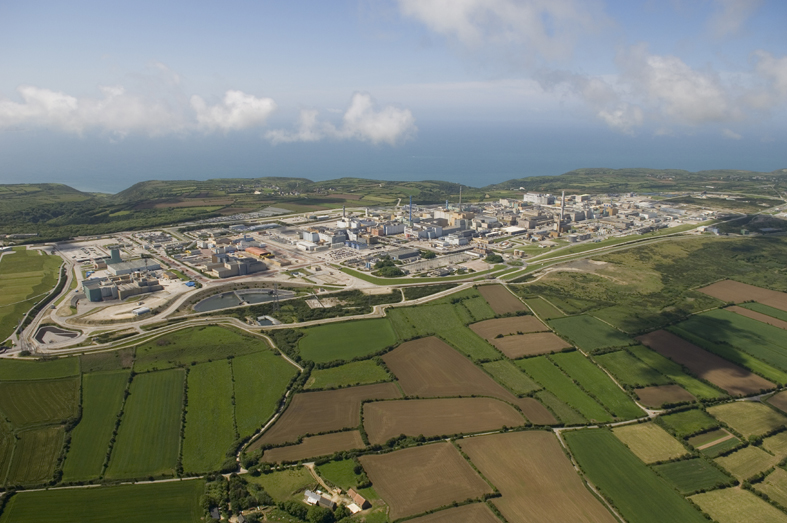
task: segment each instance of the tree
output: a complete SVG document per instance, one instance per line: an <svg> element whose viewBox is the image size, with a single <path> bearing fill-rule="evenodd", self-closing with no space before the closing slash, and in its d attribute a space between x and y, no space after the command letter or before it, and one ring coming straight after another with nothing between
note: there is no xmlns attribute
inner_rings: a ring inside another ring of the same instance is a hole
<svg viewBox="0 0 787 523"><path fill-rule="evenodd" d="M433 251L421 250L420 253L422 259L433 259L437 256L436 255Z"/></svg>
<svg viewBox="0 0 787 523"><path fill-rule="evenodd" d="M307 515L307 521L310 523L332 523L335 521L333 512L332 512L326 508L317 506L312 506L314 507L309 508Z"/></svg>
<svg viewBox="0 0 787 523"><path fill-rule="evenodd" d="M504 261L502 256L495 254L489 254L484 260L488 263L501 263Z"/></svg>

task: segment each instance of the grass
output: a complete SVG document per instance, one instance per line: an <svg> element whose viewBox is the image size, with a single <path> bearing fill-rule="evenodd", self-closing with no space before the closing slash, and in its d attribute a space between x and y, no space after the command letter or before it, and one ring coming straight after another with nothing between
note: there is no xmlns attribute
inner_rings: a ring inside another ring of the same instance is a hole
<svg viewBox="0 0 787 523"><path fill-rule="evenodd" d="M710 430L719 426L718 422L704 411L697 409L691 409L672 414L662 415L658 419L661 424L674 433L677 438L686 438L692 435Z"/></svg>
<svg viewBox="0 0 787 523"><path fill-rule="evenodd" d="M690 499L696 504L715 521L719 523L787 523L787 515L777 509L747 490L732 488L694 495Z"/></svg>
<svg viewBox="0 0 787 523"><path fill-rule="evenodd" d="M726 397L725 393L706 383L698 379L687 374L680 365L650 349L640 345L635 345L627 349L635 356L649 366L661 373L681 386L697 398L701 400L711 400Z"/></svg>
<svg viewBox="0 0 787 523"><path fill-rule="evenodd" d="M682 494L687 495L728 485L732 481L730 477L704 459L698 458L657 465L653 468L657 473L675 486Z"/></svg>
<svg viewBox="0 0 787 523"><path fill-rule="evenodd" d="M712 446L705 448L700 451L703 455L710 458L714 458L737 447L741 442L736 438L732 438Z"/></svg>
<svg viewBox="0 0 787 523"><path fill-rule="evenodd" d="M480 276L503 269L506 265L496 265L490 269L461 275L435 278L381 278L365 273L344 267L333 265L333 267L347 274L370 283L378 285L400 285L410 283L421 283L444 282L475 279L476 277Z"/></svg>
<svg viewBox="0 0 787 523"><path fill-rule="evenodd" d="M745 437L762 435L783 426L787 423L787 418L773 409L764 404L757 402L734 402L708 408L709 413Z"/></svg>
<svg viewBox="0 0 787 523"><path fill-rule="evenodd" d="M704 523L706 519L674 490L672 486L646 466L609 431L604 429L592 430L585 429L565 433L564 437L579 466L591 482L607 497L626 520L641 523L661 523L665 521L672 521L684 523Z"/></svg>
<svg viewBox="0 0 787 523"><path fill-rule="evenodd" d="M63 378L65 379L10 382L0 382L0 409L10 422L17 427L21 427L60 422L77 415L80 382L78 378Z"/></svg>
<svg viewBox="0 0 787 523"><path fill-rule="evenodd" d="M591 316L584 315L549 320L549 325L555 329L559 334L568 339L578 347L589 352L604 348L625 346L632 344L632 340L625 334Z"/></svg>
<svg viewBox="0 0 787 523"><path fill-rule="evenodd" d="M305 389L328 389L389 381L391 380L390 374L382 367L372 360L365 360L349 363L335 367L317 370L312 371L311 375Z"/></svg>
<svg viewBox="0 0 787 523"><path fill-rule="evenodd" d="M472 322L476 322L494 318L496 315L486 300L483 297L479 296L460 302L463 307L468 310L472 318Z"/></svg>
<svg viewBox="0 0 787 523"><path fill-rule="evenodd" d="M218 361L191 367L187 380L187 399L188 403L185 424L185 435L182 446L182 463L184 472L205 472L218 470L227 458L227 453L237 438L234 421L232 370L229 361Z"/></svg>
<svg viewBox="0 0 787 523"><path fill-rule="evenodd" d="M317 483L305 467L296 467L257 476L244 476L249 482L262 486L274 500L281 502L289 499L306 489L311 488Z"/></svg>
<svg viewBox="0 0 787 523"><path fill-rule="evenodd" d="M757 475L776 465L781 459L770 454L758 447L754 446L747 446L728 455L716 458L715 462L734 476L742 481Z"/></svg>
<svg viewBox="0 0 787 523"><path fill-rule="evenodd" d="M671 380L656 370L646 364L625 350L608 353L593 357L597 362L614 375L619 382L625 386L637 388L655 385L665 385L671 383Z"/></svg>
<svg viewBox="0 0 787 523"><path fill-rule="evenodd" d="M296 375L297 369L281 357L269 350L232 359L234 381L236 425L241 438L248 437L261 427L275 412L290 380Z"/></svg>
<svg viewBox="0 0 787 523"><path fill-rule="evenodd" d="M535 397L551 410L560 421L565 425L569 426L586 424L588 420L575 410L561 401L550 392L543 390L535 394Z"/></svg>
<svg viewBox="0 0 787 523"><path fill-rule="evenodd" d="M617 427L612 430L613 434L620 440L638 457L647 464L671 460L684 456L688 453L685 447L662 428L652 423L642 423Z"/></svg>
<svg viewBox="0 0 787 523"><path fill-rule="evenodd" d="M623 390L609 378L609 376L578 351L555 354L549 357L555 363L584 389L590 393L615 416L624 419L637 418L645 414Z"/></svg>
<svg viewBox="0 0 787 523"><path fill-rule="evenodd" d="M140 374L133 379L119 431L106 474L107 478L136 478L140 477L174 475L178 459L185 372L178 369Z"/></svg>
<svg viewBox="0 0 787 523"><path fill-rule="evenodd" d="M559 310L547 301L542 298L533 298L525 300L526 305L530 308L533 313L543 320L547 320L564 317L565 315Z"/></svg>
<svg viewBox="0 0 787 523"><path fill-rule="evenodd" d="M51 426L24 431L17 434L18 439L7 478L7 484L14 485L37 485L49 481L53 475L56 461L62 449L64 440L64 430L62 426Z"/></svg>
<svg viewBox="0 0 787 523"><path fill-rule="evenodd" d="M330 483L346 491L352 488L356 488L358 481L360 477L354 473L354 469L357 463L353 460L349 459L338 461L331 461L317 467L317 471L321 477Z"/></svg>
<svg viewBox="0 0 787 523"><path fill-rule="evenodd" d="M0 422L0 486L4 486L6 477L13 455L14 448L16 443L16 438L6 423Z"/></svg>
<svg viewBox="0 0 787 523"><path fill-rule="evenodd" d="M136 351L136 361L133 369L137 372L165 369L179 366L184 367L193 363L199 363L257 352L267 347L266 342L253 336L241 333L235 330L216 326L186 328L160 337L139 346Z"/></svg>
<svg viewBox="0 0 787 523"><path fill-rule="evenodd" d="M755 302L751 302L749 303L743 303L739 304L739 306L767 315L780 320L787 321L787 311L783 311L772 307Z"/></svg>
<svg viewBox="0 0 787 523"><path fill-rule="evenodd" d="M148 523L152 521L165 521L169 523L193 523L198 522L203 512L198 501L205 487L202 479L151 485L125 485L101 488L57 490L18 493L10 499L3 512L0 523L103 523L109 521L121 521L125 523Z"/></svg>
<svg viewBox="0 0 787 523"><path fill-rule="evenodd" d="M520 395L525 395L542 388L540 385L526 375L509 360L500 360L483 364L483 368L496 380L515 394Z"/></svg>
<svg viewBox="0 0 787 523"><path fill-rule="evenodd" d="M70 446L63 469L63 478L66 482L87 480L98 477L101 473L117 418L120 412L124 391L128 382L129 372L117 371L108 373L90 374L83 375L82 408L82 416L79 423L72 432Z"/></svg>
<svg viewBox="0 0 787 523"><path fill-rule="evenodd" d="M124 349L82 355L79 357L81 370L85 373L120 370L131 368L134 357L134 348L126 348Z"/></svg>
<svg viewBox="0 0 787 523"><path fill-rule="evenodd" d="M53 379L80 375L79 362L78 357L65 357L56 359L43 361L15 360L4 358L0 360L0 380L28 380Z"/></svg>
<svg viewBox="0 0 787 523"><path fill-rule="evenodd" d="M397 339L390 322L385 318L377 319L332 323L304 329L304 334L299 343L299 351L302 358L319 363L341 360L347 361L356 358L361 358L380 351L395 344Z"/></svg>
<svg viewBox="0 0 787 523"><path fill-rule="evenodd" d="M605 409L589 396L544 356L516 361L517 365L559 399L578 411L590 421L602 422L610 422L613 418Z"/></svg>
<svg viewBox="0 0 787 523"><path fill-rule="evenodd" d="M761 483L754 485L757 491L765 494L770 498L783 506L787 506L787 472L782 468L776 468L773 472L766 477Z"/></svg>

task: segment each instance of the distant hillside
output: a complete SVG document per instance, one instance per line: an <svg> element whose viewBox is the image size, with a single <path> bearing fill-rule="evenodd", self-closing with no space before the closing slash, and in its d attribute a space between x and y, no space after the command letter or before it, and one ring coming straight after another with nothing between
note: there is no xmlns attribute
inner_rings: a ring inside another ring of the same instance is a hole
<svg viewBox="0 0 787 523"><path fill-rule="evenodd" d="M18 184L0 185L0 213L11 212L17 212L32 207L57 204L65 202L79 202L95 198L91 194L82 192L63 184L47 183L39 184Z"/></svg>

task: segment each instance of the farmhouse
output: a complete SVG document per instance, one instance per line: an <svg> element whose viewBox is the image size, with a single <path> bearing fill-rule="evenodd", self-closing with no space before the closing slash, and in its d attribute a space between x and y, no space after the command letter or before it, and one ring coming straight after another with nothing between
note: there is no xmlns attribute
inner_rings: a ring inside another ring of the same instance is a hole
<svg viewBox="0 0 787 523"><path fill-rule="evenodd" d="M365 498L359 494L352 488L348 490L347 494L360 509L365 509L371 506L369 502Z"/></svg>

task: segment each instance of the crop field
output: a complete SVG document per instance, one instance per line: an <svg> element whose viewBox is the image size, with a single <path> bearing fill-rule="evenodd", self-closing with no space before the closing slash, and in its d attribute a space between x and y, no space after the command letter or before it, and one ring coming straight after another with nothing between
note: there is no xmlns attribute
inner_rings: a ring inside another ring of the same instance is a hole
<svg viewBox="0 0 787 523"><path fill-rule="evenodd" d="M363 360L349 363L332 368L313 370L307 383L304 389L329 389L390 381L391 377L385 370L385 369L372 360Z"/></svg>
<svg viewBox="0 0 787 523"><path fill-rule="evenodd" d="M0 409L15 426L22 427L46 423L55 423L77 415L80 382L78 378L63 378L65 379L9 382L0 382Z"/></svg>
<svg viewBox="0 0 787 523"><path fill-rule="evenodd" d="M732 395L752 395L775 387L775 384L763 378L716 355L706 351L670 332L659 330L637 338L642 343L664 356L684 366L697 376L714 384Z"/></svg>
<svg viewBox="0 0 787 523"><path fill-rule="evenodd" d="M79 359L75 357L65 357L56 359L41 361L15 360L4 358L0 361L0 380L33 380L54 379L74 376L78 376L80 372L79 365Z"/></svg>
<svg viewBox="0 0 787 523"><path fill-rule="evenodd" d="M562 312L545 300L541 298L533 298L531 299L526 299L525 301L527 305L535 315L545 320L563 317L565 316Z"/></svg>
<svg viewBox="0 0 787 523"><path fill-rule="evenodd" d="M715 462L734 476L742 481L752 477L776 465L781 459L770 454L758 447L754 446L747 446L728 455L716 458Z"/></svg>
<svg viewBox="0 0 787 523"><path fill-rule="evenodd" d="M754 486L756 490L766 495L771 499L783 506L787 506L787 471L777 467L772 473L765 477L763 481Z"/></svg>
<svg viewBox="0 0 787 523"><path fill-rule="evenodd" d="M190 368L187 380L187 409L185 423L185 435L182 446L182 463L184 472L206 472L219 469L227 458L226 453L236 439L232 398L233 388L231 367L229 361L221 360L212 363L200 364Z"/></svg>
<svg viewBox="0 0 787 523"><path fill-rule="evenodd" d="M535 397L539 399L542 403L551 409L563 424L568 426L585 424L589 421L578 412L560 400L551 393L545 390L535 393Z"/></svg>
<svg viewBox="0 0 787 523"><path fill-rule="evenodd" d="M513 317L492 319L474 323L469 326L476 334L485 339L490 340L498 336L504 336L527 333L549 331L549 328L533 316L515 316Z"/></svg>
<svg viewBox="0 0 787 523"><path fill-rule="evenodd" d="M36 250L28 250L22 246L13 249L13 254L9 253L3 254L0 258L0 342L12 334L14 330L35 301L39 300L57 284L60 266L63 262L59 256L53 255L42 255Z"/></svg>
<svg viewBox="0 0 787 523"><path fill-rule="evenodd" d="M787 412L787 391L783 391L777 393L766 400L768 403L783 412Z"/></svg>
<svg viewBox="0 0 787 523"><path fill-rule="evenodd" d="M492 491L488 484L478 476L451 443L437 443L397 451L385 454L360 456L360 461L376 490L391 509L389 515L391 520L418 514L469 498L477 498Z"/></svg>
<svg viewBox="0 0 787 523"><path fill-rule="evenodd" d="M165 369L179 366L184 367L192 364L252 353L267 348L267 343L261 339L232 329L216 326L204 326L187 328L170 333L138 346L136 350L135 372L145 372L158 369Z"/></svg>
<svg viewBox="0 0 787 523"><path fill-rule="evenodd" d="M478 291L489 304L496 315L514 313L527 310L526 306L504 286L500 285L483 285L477 287Z"/></svg>
<svg viewBox="0 0 787 523"><path fill-rule="evenodd" d="M699 399L717 399L727 396L724 392L700 380L685 373L680 365L656 352L641 345L638 345L627 348L635 357L684 388Z"/></svg>
<svg viewBox="0 0 787 523"><path fill-rule="evenodd" d="M580 413L591 422L610 422L614 419L602 406L589 396L549 360L542 356L518 361L516 364L558 398Z"/></svg>
<svg viewBox="0 0 787 523"><path fill-rule="evenodd" d="M670 379L646 364L625 350L621 350L600 355L594 357L595 361L601 365L607 370L613 374L622 385L632 387L646 387L656 385L666 385L670 383Z"/></svg>
<svg viewBox="0 0 787 523"><path fill-rule="evenodd" d="M297 374L298 370L283 358L269 350L266 350L232 359L234 380L236 424L240 437L248 437L265 424L275 412L290 380Z"/></svg>
<svg viewBox="0 0 787 523"><path fill-rule="evenodd" d="M685 456L688 452L681 443L660 427L652 423L642 423L617 427L612 430L613 434L622 442L639 458L647 464L676 459Z"/></svg>
<svg viewBox="0 0 787 523"><path fill-rule="evenodd" d="M492 499L493 503L508 521L528 521L612 523L616 521L603 505L588 490L568 459L554 434L544 431L527 431L490 435L459 440L459 446L481 472L501 493L503 497Z"/></svg>
<svg viewBox="0 0 787 523"><path fill-rule="evenodd" d="M542 387L526 375L517 367L511 362L507 360L502 360L485 363L481 366L500 383L516 395L524 395L542 388Z"/></svg>
<svg viewBox="0 0 787 523"><path fill-rule="evenodd" d="M84 354L79 357L80 366L83 373L88 373L126 369L131 369L134 359L134 349L130 347L124 349L88 354Z"/></svg>
<svg viewBox="0 0 787 523"><path fill-rule="evenodd" d="M715 521L719 523L787 523L787 515L777 509L747 490L735 488L728 488L694 495L689 498Z"/></svg>
<svg viewBox="0 0 787 523"><path fill-rule="evenodd" d="M129 478L166 475L174 475L179 453L181 418L185 372L177 369L136 375L131 383L129 396L124 409L124 414L106 473L107 478Z"/></svg>
<svg viewBox="0 0 787 523"><path fill-rule="evenodd" d="M652 386L633 390L642 404L648 407L655 408L660 408L664 405L671 405L696 401L695 397L687 391L678 385L663 385L659 386Z"/></svg>
<svg viewBox="0 0 787 523"><path fill-rule="evenodd" d="M584 389L594 396L610 413L622 419L637 418L645 414L627 394L600 369L578 351L566 352L551 356L551 360L555 363Z"/></svg>
<svg viewBox="0 0 787 523"><path fill-rule="evenodd" d="M740 307L777 319L784 321L787 321L787 311L785 311L764 305L760 303L754 302L748 302L746 303L742 303Z"/></svg>
<svg viewBox="0 0 787 523"><path fill-rule="evenodd" d="M787 293L780 292L762 288L731 280L724 280L697 290L703 293L725 302L729 302L738 303L748 301L754 301L783 311L787 311Z"/></svg>
<svg viewBox="0 0 787 523"><path fill-rule="evenodd" d="M101 474L110 441L123 400L123 394L129 378L128 370L83 375L82 406L82 417L72 432L70 446L63 469L63 481L81 481L97 477Z"/></svg>
<svg viewBox="0 0 787 523"><path fill-rule="evenodd" d="M787 321L762 313L758 312L747 307L732 306L725 309L725 310L751 319L783 330L787 330ZM781 313L787 315L787 312Z"/></svg>
<svg viewBox="0 0 787 523"><path fill-rule="evenodd" d="M505 354L508 358L515 359L528 356L547 354L557 352L572 346L569 343L551 332L543 332L518 335L506 336L502 338L489 340L496 348Z"/></svg>
<svg viewBox="0 0 787 523"><path fill-rule="evenodd" d="M296 467L257 476L249 476L245 478L250 482L261 486L277 501L283 501L288 499L297 493L301 493L306 489L313 489L317 483L309 472L305 467ZM301 494L298 498L303 499Z"/></svg>
<svg viewBox="0 0 787 523"><path fill-rule="evenodd" d="M424 516L409 520L410 523L449 523L462 522L485 523L499 523L499 520L485 503L476 503L468 505L448 509Z"/></svg>
<svg viewBox="0 0 787 523"><path fill-rule="evenodd" d="M525 420L512 406L499 400L488 398L452 398L448 399L437 399L385 401L364 404L363 413L364 426L371 444L381 444L402 434L409 436L423 435L427 437L445 435L474 433L524 425Z"/></svg>
<svg viewBox="0 0 787 523"><path fill-rule="evenodd" d="M340 360L348 361L358 357L364 357L382 350L395 344L397 339L390 322L385 317L377 319L332 323L304 329L305 334L299 341L299 351L302 358L319 363Z"/></svg>
<svg viewBox="0 0 787 523"><path fill-rule="evenodd" d="M322 478L346 491L351 488L355 488L358 483L359 475L355 473L356 462L351 459L332 461L316 466L316 470Z"/></svg>
<svg viewBox="0 0 787 523"><path fill-rule="evenodd" d="M739 446L742 443L737 438L733 437L734 438L726 439L703 448L700 452L705 456L709 458L716 458L722 454L732 450Z"/></svg>
<svg viewBox="0 0 787 523"><path fill-rule="evenodd" d="M12 458L16 440L14 435L6 424L0 421L0 486L4 486L7 472Z"/></svg>
<svg viewBox="0 0 787 523"><path fill-rule="evenodd" d="M736 402L719 405L708 408L708 413L726 424L745 437L761 435L787 425L787 417L760 402Z"/></svg>
<svg viewBox="0 0 787 523"><path fill-rule="evenodd" d="M719 428L690 437L686 441L695 448L698 448L713 444L723 439L729 439L732 435L724 429Z"/></svg>
<svg viewBox="0 0 787 523"><path fill-rule="evenodd" d="M634 341L622 332L591 316L584 315L549 320L549 323L558 333L572 341L577 347L590 352L598 349L631 345Z"/></svg>
<svg viewBox="0 0 787 523"><path fill-rule="evenodd" d="M333 433L304 438L300 444L269 449L264 452L262 460L271 463L276 463L288 461L292 462L332 454L339 451L348 451L354 449L362 449L366 447L360 433L356 430Z"/></svg>
<svg viewBox="0 0 787 523"><path fill-rule="evenodd" d="M392 382L329 391L302 393L296 394L283 414L255 443L250 446L250 450L255 450L265 444L275 445L294 442L303 435L337 431L347 428L357 427L360 423L360 408L362 400L381 399L390 399L402 397L399 390Z"/></svg>
<svg viewBox="0 0 787 523"><path fill-rule="evenodd" d="M35 485L46 482L52 478L56 461L62 449L64 440L64 430L62 426L52 426L24 431L17 434L18 439L8 474L7 485Z"/></svg>
<svg viewBox="0 0 787 523"><path fill-rule="evenodd" d="M481 295L469 299L461 301L461 306L470 314L466 316L462 313L461 308L457 311L461 317L465 317L465 323L470 323L494 318L496 313L492 309L488 303Z"/></svg>
<svg viewBox="0 0 787 523"><path fill-rule="evenodd" d="M201 479L152 485L126 485L98 488L55 490L35 492L19 492L10 499L0 518L0 523L104 523L110 521L129 523L148 523L152 521L165 521L169 523L195 523L203 515L199 500L204 488L204 483Z"/></svg>
<svg viewBox="0 0 787 523"><path fill-rule="evenodd" d="M684 438L702 432L708 431L719 426L719 422L704 411L697 409L691 409L671 414L662 415L658 418L668 429L672 430L677 438Z"/></svg>
<svg viewBox="0 0 787 523"><path fill-rule="evenodd" d="M621 514L626 520L641 523L661 523L668 521L687 523L703 523L707 521L704 516L676 492L672 486L645 465L608 430L600 429L593 430L583 429L564 433L564 437L579 466L593 484L600 489L603 495L610 499Z"/></svg>
<svg viewBox="0 0 787 523"><path fill-rule="evenodd" d="M701 490L710 490L719 486L728 484L732 479L704 459L698 458L662 464L652 467L657 473L675 486L682 494L687 495L695 493Z"/></svg>

